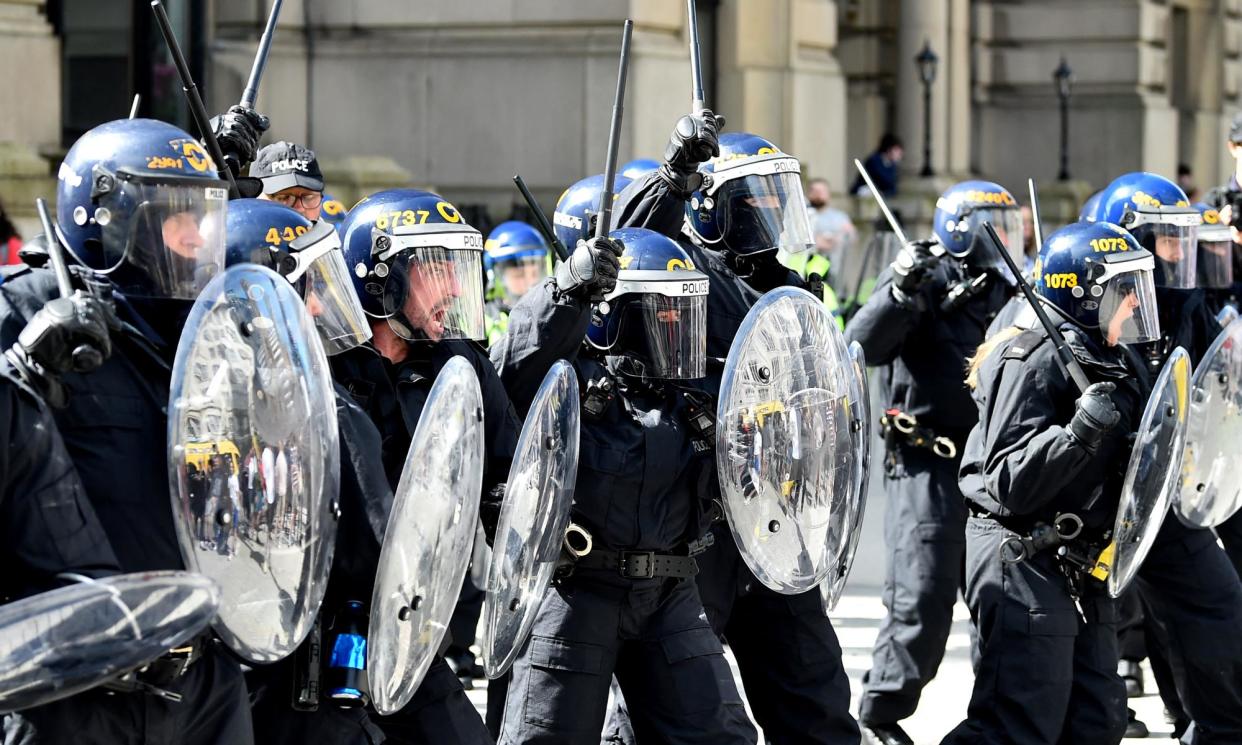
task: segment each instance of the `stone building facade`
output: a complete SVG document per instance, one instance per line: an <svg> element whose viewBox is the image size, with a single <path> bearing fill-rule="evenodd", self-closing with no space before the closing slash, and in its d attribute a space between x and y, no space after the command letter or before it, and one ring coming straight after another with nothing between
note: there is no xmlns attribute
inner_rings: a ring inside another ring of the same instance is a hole
<svg viewBox="0 0 1242 745"><path fill-rule="evenodd" d="M865 156L885 130L898 133L907 143L902 204L915 223L929 215L931 196L948 181L974 175L999 181L1018 193L1030 175L1047 187L1050 222L1076 210L1074 202L1118 173L1141 168L1172 175L1179 163L1189 164L1204 187L1221 182L1232 168L1221 146L1238 101L1242 54L1242 0L698 0L710 105L728 118L728 128L762 133L802 160L805 174L827 176L840 193L854 180L850 158ZM308 143L321 154L331 187L346 202L380 186L402 183L433 185L456 203L486 206L494 220L504 218L516 199L509 178L519 171L548 206L567 184L602 169L623 19L636 21L620 157L658 156L673 123L691 103L682 0L286 0L258 107L273 118L273 136ZM186 121L177 86L150 23L146 0L0 0L0 197L29 226L31 198L51 191L52 162L89 122L123 116L135 89L149 93L143 111ZM187 43L210 109L217 112L239 98L270 0L166 0ZM1071 184L1056 185L1060 108L1051 74L1063 56L1075 73L1069 111ZM940 58L931 93L932 180L919 179L924 131L923 89L914 58L926 42Z"/></svg>

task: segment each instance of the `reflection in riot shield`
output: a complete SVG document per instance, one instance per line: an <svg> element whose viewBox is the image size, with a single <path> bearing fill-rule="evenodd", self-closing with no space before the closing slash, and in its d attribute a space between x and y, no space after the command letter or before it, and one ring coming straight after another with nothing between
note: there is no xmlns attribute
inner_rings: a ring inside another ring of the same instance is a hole
<svg viewBox="0 0 1242 745"><path fill-rule="evenodd" d="M852 365L851 383L848 403L853 450L840 449L838 459L850 462L839 463L838 468L854 468L854 486L853 503L840 510L841 520L839 545L840 549L832 562L833 570L820 586L826 614L834 609L848 578L860 538L866 503L870 462L869 455L872 435L870 405L865 356L861 345L856 341L850 344L849 349Z"/></svg>
<svg viewBox="0 0 1242 745"><path fill-rule="evenodd" d="M1122 489L1111 544L1105 551L1113 553L1108 579L1108 591L1112 597L1117 598L1135 577L1154 541L1180 483L1181 467L1186 435L1190 385L1190 360L1185 350L1178 346L1169 357L1154 387L1140 423Z"/></svg>
<svg viewBox="0 0 1242 745"><path fill-rule="evenodd" d="M409 448L388 521L372 597L366 657L372 703L379 714L390 715L408 703L418 687L447 630L469 562L477 525L483 473L483 405L478 379L473 367L464 358L454 357L441 369L430 391Z"/></svg>
<svg viewBox="0 0 1242 745"><path fill-rule="evenodd" d="M124 575L63 587L0 607L0 713L25 709L74 695L149 663L175 647L179 647L207 627L220 604L217 584L202 576L183 572L155 572Z"/></svg>
<svg viewBox="0 0 1242 745"><path fill-rule="evenodd" d="M496 679L506 672L526 640L561 553L561 544L569 523L577 470L579 435L579 391L576 374L569 364L560 360L548 371L530 408L514 456L499 518L486 584L486 594L482 614L484 626L481 643L483 665L488 678Z"/></svg>
<svg viewBox="0 0 1242 745"><path fill-rule="evenodd" d="M1242 508L1242 319L1234 319L1217 337L1196 369L1191 381L1190 406L1180 492L1174 503L1175 514L1188 526L1211 528L1221 524Z"/></svg>
<svg viewBox="0 0 1242 745"><path fill-rule="evenodd" d="M249 663L270 663L290 654L308 633L323 596L335 541L339 456L335 400L325 354L311 316L287 280L266 268L250 264L234 266L212 281L197 300L182 333L173 370L168 423L169 470L179 542L186 566L219 582L223 599L215 628L226 645Z"/></svg>
<svg viewBox="0 0 1242 745"><path fill-rule="evenodd" d="M856 501L859 473L850 406L852 388L856 388L854 366L840 331L822 302L800 288L783 287L766 294L748 313L731 347L722 382L717 414L717 462L726 515L742 556L758 579L773 590L792 595L812 588L828 577L841 553Z"/></svg>

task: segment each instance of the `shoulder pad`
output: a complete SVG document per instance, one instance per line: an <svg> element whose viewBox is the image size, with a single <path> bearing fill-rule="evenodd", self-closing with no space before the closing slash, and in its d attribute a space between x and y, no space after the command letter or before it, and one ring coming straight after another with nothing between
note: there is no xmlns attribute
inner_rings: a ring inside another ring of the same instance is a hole
<svg viewBox="0 0 1242 745"><path fill-rule="evenodd" d="M1026 330L1019 334L1011 341L1002 357L1004 359L1024 360L1047 338L1045 333L1041 330Z"/></svg>
<svg viewBox="0 0 1242 745"><path fill-rule="evenodd" d="M25 264L16 264L12 265L6 265L0 268L0 284L28 273L32 271L31 267Z"/></svg>

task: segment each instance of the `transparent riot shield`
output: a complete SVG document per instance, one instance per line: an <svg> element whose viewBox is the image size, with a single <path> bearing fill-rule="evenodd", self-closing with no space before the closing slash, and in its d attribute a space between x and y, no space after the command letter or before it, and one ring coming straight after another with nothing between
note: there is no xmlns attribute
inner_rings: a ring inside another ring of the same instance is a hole
<svg viewBox="0 0 1242 745"><path fill-rule="evenodd" d="M820 586L826 614L834 609L846 583L860 539L866 504L870 463L869 457L872 434L872 424L865 356L861 345L855 341L848 347L853 367L852 383L849 395L850 428L854 449L843 453L853 464L855 490L852 507L847 506L842 511L840 550L834 559L833 568L828 577Z"/></svg>
<svg viewBox="0 0 1242 745"><path fill-rule="evenodd" d="M174 365L168 412L168 460L175 521L185 566L215 580L221 588L220 613L213 626L228 647L249 663L270 663L291 654L308 634L323 597L335 543L339 456L335 398L327 362L314 322L288 280L265 268L250 264L234 266L213 280L196 301L182 333Z"/></svg>
<svg viewBox="0 0 1242 745"><path fill-rule="evenodd" d="M1174 503L1175 514L1188 526L1210 528L1221 524L1242 508L1242 319L1234 319L1217 337L1196 369L1191 380L1190 405L1180 491Z"/></svg>
<svg viewBox="0 0 1242 745"><path fill-rule="evenodd" d="M366 655L372 705L383 716L397 712L412 698L444 637L468 567L477 524L482 483L484 437L482 396L475 370L464 358L454 357L441 369L430 391L409 448L388 521L372 597Z"/></svg>
<svg viewBox="0 0 1242 745"><path fill-rule="evenodd" d="M1113 598L1118 597L1134 578L1154 541L1180 483L1181 465L1185 443L1190 390L1190 360L1185 350L1178 346L1169 357L1154 387L1141 419L1122 489L1111 546L1113 554L1108 579L1108 591Z"/></svg>
<svg viewBox="0 0 1242 745"><path fill-rule="evenodd" d="M717 413L717 465L726 516L742 557L759 580L775 591L793 595L810 589L824 581L837 565L854 511L859 477L857 444L851 426L850 400L857 383L854 363L833 318L820 300L801 289L784 286L766 294L751 308L732 344L721 384Z"/></svg>
<svg viewBox="0 0 1242 745"><path fill-rule="evenodd" d="M220 599L216 583L200 575L181 572L154 572L123 575L71 585L0 606L0 713L29 708L74 695L147 664L202 632L214 616Z"/></svg>
<svg viewBox="0 0 1242 745"><path fill-rule="evenodd" d="M841 301L850 310L864 305L872 293L879 275L895 259L901 248L900 241L886 224L881 224L862 249L843 254L834 259L832 274L836 279L834 287Z"/></svg>
<svg viewBox="0 0 1242 745"><path fill-rule="evenodd" d="M544 378L527 415L514 457L498 522L486 583L486 593L483 607L482 662L488 678L496 679L506 672L529 635L544 594L551 581L569 519L576 479L579 439L579 390L574 369L567 363L559 360Z"/></svg>

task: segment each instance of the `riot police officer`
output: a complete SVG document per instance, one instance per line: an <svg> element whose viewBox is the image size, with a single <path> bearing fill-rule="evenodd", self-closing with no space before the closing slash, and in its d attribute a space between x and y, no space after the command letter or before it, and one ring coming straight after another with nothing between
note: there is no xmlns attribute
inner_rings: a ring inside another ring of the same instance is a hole
<svg viewBox="0 0 1242 745"><path fill-rule="evenodd" d="M693 260L671 240L649 230L623 228L609 238L580 242L552 279L531 290L512 310L509 332L491 354L517 406L524 408L552 363L563 358L575 366L583 393L579 466L571 519L591 536L591 548L578 553L544 597L529 641L515 662L499 742L596 745L603 727L610 682L614 673L628 702L638 740L673 743L751 743L756 734L745 717L719 640L707 622L693 578L698 568L690 547L705 531L704 515L715 479L713 444L694 416L700 398L683 385L704 375L707 277L693 269Z"/></svg>
<svg viewBox="0 0 1242 745"><path fill-rule="evenodd" d="M712 409L720 387L723 361L750 307L768 290L787 285L803 287L821 297L823 281L806 282L779 263L779 254L805 251L814 243L796 160L764 137L747 133L717 134L720 120L710 111L680 119L668 145L660 168L633 182L618 198L614 213L617 225L647 227L674 239L711 282L707 328L708 374L701 386ZM856 743L860 739L857 724L849 713L849 681L841 662L840 646L817 589L788 597L761 584L742 560L728 526L718 519L707 539L714 545L700 557L699 589L713 629L725 637L735 655L751 710L771 743Z"/></svg>
<svg viewBox="0 0 1242 745"><path fill-rule="evenodd" d="M310 653L311 648L333 648L328 629L332 618L355 601L370 599L392 495L380 461L379 431L343 388L336 386L336 402L341 452L339 515L333 563L321 609L321 620L297 654L270 665L256 667L249 674L256 739L266 743L318 742L361 745L383 741L383 732L374 721L374 713L352 697L343 699L328 685L330 654L322 661ZM314 224L292 209L270 200L241 199L231 202L226 224L228 266L249 262L273 269L287 278L305 299L327 353L335 355L366 342L371 331L345 268L340 241L334 228L326 222Z"/></svg>
<svg viewBox="0 0 1242 745"><path fill-rule="evenodd" d="M961 581L967 511L956 482L960 451L977 416L961 377L962 363L983 340L987 326L1013 293L1010 273L983 240L982 223L992 223L1016 262L1022 262L1022 224L1018 204L1008 191L992 182L970 181L951 186L938 200L934 218L934 240L907 244L846 328L846 338L860 342L870 365L883 366L885 469L888 504L885 516L885 543L890 552L883 596L887 612L875 643L872 668L864 677L860 719L878 741L887 745L911 742L898 723L915 712L923 687L935 676L950 632L953 608Z"/></svg>
<svg viewBox="0 0 1242 745"><path fill-rule="evenodd" d="M1152 280L1153 258L1122 230L1106 224L1074 223L1049 236L1043 246L1036 289L1092 385L1081 393L1062 370L1054 346L1042 328L1024 332L1012 327L982 345L971 362L970 382L979 417L963 450L960 486L971 512L966 531L966 598L979 634L975 684L965 721L947 735L942 744L1000 742L1019 744L1068 742L1119 743L1125 730L1125 687L1117 673L1116 605L1090 567L1064 558L1080 555L1093 560L1104 548L1104 534L1111 525L1130 448L1126 438L1137 426L1147 394L1139 382L1141 363L1125 346L1154 339L1159 333ZM1065 557L1053 545L1012 543L1045 534L1051 529L1065 536ZM1097 256L1091 242L1104 240L1119 251Z"/></svg>
<svg viewBox="0 0 1242 745"><path fill-rule="evenodd" d="M531 225L518 221L506 221L493 229L484 244L484 264L489 280L486 309L488 344L493 344L503 335L507 326L509 310L530 288L547 276L550 264L549 249L544 237Z"/></svg>
<svg viewBox="0 0 1242 745"><path fill-rule="evenodd" d="M392 489L398 484L405 458L432 383L443 366L454 356L463 356L476 369L484 400L485 456L484 491L502 491L520 424L493 365L478 342L485 337L481 233L466 223L453 205L435 193L397 188L372 195L353 207L340 227L346 263L373 334L371 341L332 358L333 375L379 429L383 463ZM376 719L390 738L414 742L447 743L486 743L492 740L458 678L441 657L436 656L413 700L400 713ZM499 507L499 497L484 503L484 522L494 522Z"/></svg>
<svg viewBox="0 0 1242 745"><path fill-rule="evenodd" d="M1176 518L1165 519L1136 582L1157 637L1148 641L1149 653L1154 643L1167 651L1184 709L1195 724L1196 743L1235 742L1242 738L1242 640L1227 630L1242 625L1242 582L1210 530L1189 528ZM1198 287L1197 233L1202 217L1178 185L1159 175L1140 172L1119 176L1104 189L1095 213L1096 220L1121 226L1155 256L1155 291L1160 319L1161 336L1141 348L1151 371L1159 371L1173 348L1182 346L1197 365L1220 330L1202 289Z"/></svg>
<svg viewBox="0 0 1242 745"><path fill-rule="evenodd" d="M96 271L88 280L96 292L111 292L119 321L111 336L112 354L97 370L84 374L68 371L62 379L70 392L66 408L55 411L56 421L78 475L124 572L183 568L171 509L166 443L170 367L179 335L193 298L224 263L223 234L213 238L204 227L225 219L228 185L217 178L216 166L196 140L180 129L158 121L135 119L107 123L85 133L70 150L58 170L57 217L68 247L82 264ZM144 683L174 696L137 692L108 695L94 691L8 717L5 734L9 742L129 742L134 737L190 743L248 743L253 737L241 666L210 636L203 636L147 669ZM57 294L57 283L49 269L26 269L9 276L0 289L0 345L9 346L34 314Z"/></svg>

